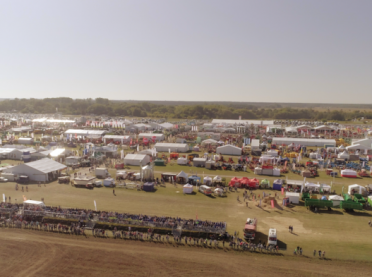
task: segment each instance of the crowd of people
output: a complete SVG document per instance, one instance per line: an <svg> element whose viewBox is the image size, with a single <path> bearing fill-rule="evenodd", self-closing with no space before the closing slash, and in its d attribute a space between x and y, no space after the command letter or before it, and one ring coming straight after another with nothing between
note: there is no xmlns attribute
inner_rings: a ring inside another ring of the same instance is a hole
<svg viewBox="0 0 372 277"><path fill-rule="evenodd" d="M226 222L216 222L205 220L184 219L179 217L155 216L151 216L142 214L120 213L116 212L98 211L83 209L66 208L46 206L30 205L23 205L23 209L26 215L31 215L33 214L65 218L72 218L82 220L91 220L105 222L142 226L149 226L171 228L169 229L180 227L186 230L195 230L221 233L226 231ZM0 207L9 207L17 204L1 203Z"/></svg>

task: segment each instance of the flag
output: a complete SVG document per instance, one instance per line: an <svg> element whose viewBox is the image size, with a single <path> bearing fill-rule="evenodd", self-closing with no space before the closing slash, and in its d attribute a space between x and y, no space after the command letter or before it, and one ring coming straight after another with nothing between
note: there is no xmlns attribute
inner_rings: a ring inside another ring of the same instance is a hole
<svg viewBox="0 0 372 277"><path fill-rule="evenodd" d="M94 202L95 209L97 212L97 207L95 199Z"/></svg>
<svg viewBox="0 0 372 277"><path fill-rule="evenodd" d="M27 199L23 194L23 201L27 201ZM5 194L3 194L4 199L5 198Z"/></svg>
<svg viewBox="0 0 372 277"><path fill-rule="evenodd" d="M3 194L3 202L7 201L5 199L5 194Z"/></svg>

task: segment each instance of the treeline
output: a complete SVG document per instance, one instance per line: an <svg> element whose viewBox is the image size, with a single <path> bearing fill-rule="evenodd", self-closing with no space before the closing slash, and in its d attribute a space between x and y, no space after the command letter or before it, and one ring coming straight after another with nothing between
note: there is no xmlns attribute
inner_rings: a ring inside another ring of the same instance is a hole
<svg viewBox="0 0 372 277"><path fill-rule="evenodd" d="M312 120L343 121L358 118L372 119L372 112L362 111L358 110L351 112L340 110L329 110L319 111L308 108L299 109L287 107L282 107L273 105L266 108L260 108L254 105L243 105L243 103L235 106L228 102L223 104L209 103L205 103L202 105L189 105L181 104L177 105L161 104L157 104L149 102L119 101L111 101L105 98L87 99L55 98L37 99L16 99L0 101L0 112L7 112L35 113L46 114L52 114L58 111L66 115L97 115L120 116L149 117L186 119L211 119L215 118L232 119L236 119L240 116L244 119L253 119Z"/></svg>

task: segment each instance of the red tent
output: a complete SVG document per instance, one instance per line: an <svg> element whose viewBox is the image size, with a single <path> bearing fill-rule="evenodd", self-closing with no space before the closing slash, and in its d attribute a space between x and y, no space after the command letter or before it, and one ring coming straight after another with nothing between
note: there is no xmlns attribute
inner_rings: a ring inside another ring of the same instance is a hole
<svg viewBox="0 0 372 277"><path fill-rule="evenodd" d="M241 185L241 179L240 179L236 177L234 177L234 179L233 177L229 183L229 186L232 187L236 186L234 185L237 184L239 188Z"/></svg>
<svg viewBox="0 0 372 277"><path fill-rule="evenodd" d="M249 186L251 188L255 188L255 189L259 187L259 180L255 178L251 179L249 179L248 187Z"/></svg>

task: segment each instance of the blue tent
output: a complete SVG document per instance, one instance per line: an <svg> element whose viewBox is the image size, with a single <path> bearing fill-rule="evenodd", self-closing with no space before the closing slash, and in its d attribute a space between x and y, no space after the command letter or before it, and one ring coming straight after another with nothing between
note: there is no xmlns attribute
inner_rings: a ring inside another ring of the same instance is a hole
<svg viewBox="0 0 372 277"><path fill-rule="evenodd" d="M328 200L326 196L322 196L321 199L322 200Z"/></svg>
<svg viewBox="0 0 372 277"><path fill-rule="evenodd" d="M198 180L200 184L201 182L201 177L195 176L190 176L192 177L188 177L188 180L190 184L196 184L196 183Z"/></svg>
<svg viewBox="0 0 372 277"><path fill-rule="evenodd" d="M276 190L281 191L282 186L283 184L283 180L281 179L276 179L275 181L274 179L273 186L273 190Z"/></svg>
<svg viewBox="0 0 372 277"><path fill-rule="evenodd" d="M149 192L154 191L154 183L152 182L146 182L148 183L144 183L143 188L144 191L148 191Z"/></svg>

